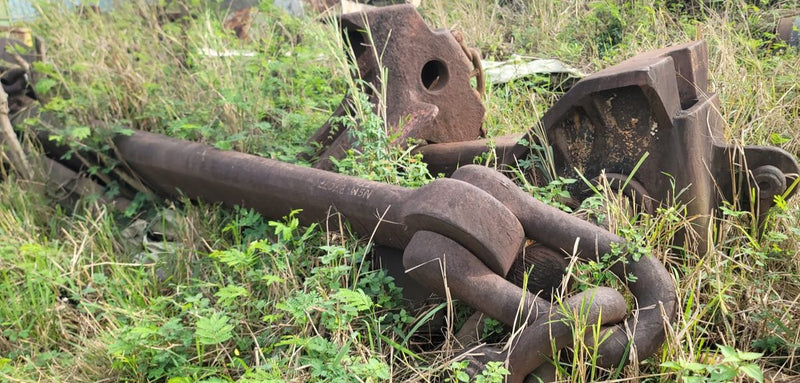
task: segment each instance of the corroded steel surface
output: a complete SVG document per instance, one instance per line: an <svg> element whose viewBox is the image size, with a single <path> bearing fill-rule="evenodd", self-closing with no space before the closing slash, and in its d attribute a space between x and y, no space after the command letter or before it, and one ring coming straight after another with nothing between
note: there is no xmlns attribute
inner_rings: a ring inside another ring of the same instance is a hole
<svg viewBox="0 0 800 383"><path fill-rule="evenodd" d="M295 209L303 209L298 216L304 224L326 221L332 214L340 213L347 218L353 230L362 235L373 238L377 243L397 248L404 248L416 230L434 231L458 241L497 273L505 276L521 248L524 236L519 222L501 203L487 193L470 184L452 179L440 179L418 189L408 189L231 151L221 151L208 146L144 132L137 132L130 136L120 136L115 139L116 149L124 162L152 189L164 195L181 196L253 208L268 217L278 218Z"/></svg>
<svg viewBox="0 0 800 383"><path fill-rule="evenodd" d="M341 30L350 45L358 67L358 76L369 85L365 89L371 96L371 101L377 105L380 91L385 93L386 122L389 128L388 134L398 144L405 144L408 138L433 143L454 142L472 140L483 136L482 123L485 110L477 91L471 87L470 80L474 66L464 49L449 30L431 30L411 4L373 8L363 13L346 14L341 17ZM328 169L332 166L329 157L340 158L353 142L348 132L336 122L338 117L348 113L352 101L348 95L330 120L312 136L311 141L323 147L315 167ZM385 79L381 78L383 69L386 73Z"/></svg>
<svg viewBox="0 0 800 383"><path fill-rule="evenodd" d="M473 363L469 371L474 374L479 373L486 364L492 361L506 363L511 373L506 378L506 382L523 382L527 375L552 357L554 348L558 350L572 344L575 312L580 311L587 324L613 324L624 319L626 312L626 300L616 291L609 288L592 289L565 299L563 305L553 304L527 292L492 272L459 244L442 235L426 231L420 231L415 233L404 254L404 263L409 273L431 286L444 297L448 288L451 297L462 300L478 310L482 311L510 326L517 325L520 317L525 326L508 349L501 350L485 345L468 355Z"/></svg>
<svg viewBox="0 0 800 383"><path fill-rule="evenodd" d="M708 93L708 61L706 43L699 41L640 54L631 59L593 74L576 83L543 117L542 122L557 174L567 178L595 180L603 174L612 174L612 186L627 188L623 192L651 210L662 203L685 202L694 228L692 247L705 251L709 242L713 212L726 201L763 214L773 205L773 195L784 193L800 171L796 161L790 153L775 147L733 145L725 142L723 133L724 121L720 114L716 94ZM450 173L460 165L471 163L473 157L491 150L496 153L499 163L512 165L530 155L531 149L517 142L524 136L516 135L491 140L429 145L420 149L433 172ZM594 193L580 181L567 187L572 196L580 200ZM750 190L755 190L757 197L750 202Z"/></svg>
<svg viewBox="0 0 800 383"><path fill-rule="evenodd" d="M626 362L628 354L634 354L637 360L642 360L655 353L664 341L666 323L675 318L677 301L675 283L662 263L650 254L631 254L622 252L610 270L623 281L627 281L629 276L634 276L635 280L627 282L628 287L636 299L637 305L636 311L624 323L607 330L598 349L598 364L607 367L616 366ZM469 165L458 169L452 177L473 184L499 200L519 219L524 229L526 237L552 249L558 249L588 261L601 262L601 257L606 254L615 254L615 249L625 249L625 240L588 222L540 202L514 185L510 180L499 173L488 168L474 165ZM629 346L632 342L634 352L629 352ZM628 331L634 334L631 338Z"/></svg>
<svg viewBox="0 0 800 383"><path fill-rule="evenodd" d="M739 147L723 142L724 122L719 112L717 95L708 92L706 43L700 41L646 53L592 75L577 83L543 118L553 152L557 173L563 176L577 178L579 174L594 180L603 172L619 174L636 181L648 194L643 197L661 203L674 199L686 204L688 217L698 217L692 222L699 237L697 248L704 252L709 240L712 211L725 201L734 202L745 208L751 207L747 191L758 184L752 172L766 165L771 165L781 172L784 180L797 176L798 166L792 155L777 148L751 146ZM762 191L770 193L754 208L764 212L772 205L772 195L786 191L778 185L771 186L767 180L761 186ZM588 196L591 192L576 182L570 192L579 198Z"/></svg>

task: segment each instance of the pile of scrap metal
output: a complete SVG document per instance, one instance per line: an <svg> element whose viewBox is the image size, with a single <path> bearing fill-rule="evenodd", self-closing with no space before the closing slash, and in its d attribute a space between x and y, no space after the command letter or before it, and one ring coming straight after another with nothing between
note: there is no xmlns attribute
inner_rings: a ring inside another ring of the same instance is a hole
<svg viewBox="0 0 800 383"><path fill-rule="evenodd" d="M470 79L481 74L477 52L467 48L451 31L431 30L411 6L394 6L342 17L342 32L348 36L363 79L385 96L387 118L400 144L410 138L427 143L418 149L432 170L449 175L417 189L372 182L324 170L353 143L348 131L332 118L312 139L319 150L314 169L142 132L113 139L120 159L151 191L166 196L180 196L253 208L267 217L278 219L294 209L303 209L299 216L304 225L329 219L332 209L345 217L353 230L378 244L402 251L382 258L383 266L407 284L415 283L425 291L453 297L506 324L523 328L504 349L483 345L468 353L475 372L491 360L505 363L511 372L508 381L521 382L532 372L545 379L553 374L552 352L572 345L573 312L579 310L587 323L604 325L598 337L586 340L597 347L598 365L612 369L645 359L659 350L677 310L676 284L660 259L652 254L623 254L611 268L635 298L635 308L629 313L621 293L609 288L597 288L564 298L559 305L545 298L561 281L568 256L592 261L627 247L624 239L605 229L537 201L496 170L471 164L475 156L494 151L500 164L512 165L535 154L520 142L521 135L485 139L482 127L484 107ZM722 139L723 121L716 107L718 97L708 92L706 44L695 42L643 54L580 80L543 116L540 144L550 144L555 172L564 177L608 178L613 186L650 214L661 204L684 203L693 225L678 241L701 252L708 248L715 209L726 201L763 213L772 206L775 194L788 196L787 187L798 174L798 166L791 154L776 148L727 145ZM31 87L2 82L12 99L29 104ZM531 283L524 287L510 270L530 270L533 262ZM388 81L380 82L375 46L380 48L383 67L388 68ZM589 188L575 183L569 190L577 200L590 196ZM333 117L348 113L351 101L346 97ZM18 113L18 120L37 113L32 105ZM43 141L50 156L59 151Z"/></svg>

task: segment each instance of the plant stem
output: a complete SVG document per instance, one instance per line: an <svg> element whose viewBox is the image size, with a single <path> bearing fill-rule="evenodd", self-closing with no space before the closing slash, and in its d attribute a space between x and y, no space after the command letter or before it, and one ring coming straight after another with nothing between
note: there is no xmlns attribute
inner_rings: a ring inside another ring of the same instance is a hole
<svg viewBox="0 0 800 383"><path fill-rule="evenodd" d="M4 89L0 86L0 142L8 143L9 153L9 160L19 176L26 180L33 180L34 173L18 140L10 121L9 116L8 96Z"/></svg>

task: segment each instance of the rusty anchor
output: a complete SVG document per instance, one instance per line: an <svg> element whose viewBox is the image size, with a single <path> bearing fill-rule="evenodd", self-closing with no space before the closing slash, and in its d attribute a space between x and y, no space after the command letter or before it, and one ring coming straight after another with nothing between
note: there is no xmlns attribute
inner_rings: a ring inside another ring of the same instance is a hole
<svg viewBox="0 0 800 383"><path fill-rule="evenodd" d="M445 262L450 276L451 295L509 324L518 322L520 303L526 307L521 318L529 326L516 342L513 350L499 351L485 347L481 356L473 357L479 366L490 361L508 360L512 371L511 381L521 381L553 353L549 337L554 336L558 348L570 345L574 311L582 308L586 323L616 324L627 312L623 298L615 291L602 287L566 299L563 307L556 306L503 278L514 262L526 236L520 213L513 213L497 198L482 190L481 177L472 178L465 172L464 180L442 179L415 190L373 182L235 152L223 152L208 146L137 131L132 136L118 136L115 140L116 149L124 163L154 190L164 195L183 196L255 208L266 216L277 218L296 208L304 209L299 216L304 224L326 220L332 209L346 215L353 229L364 236L372 234L375 242L404 249L403 262L412 265L415 260L450 255ZM410 274L431 291L438 291L443 286L424 272L429 265L413 266ZM466 167L462 171L490 172L506 182L504 177L487 168ZM604 238L603 229L593 227L598 233L588 233L593 238ZM555 210L558 219L570 216ZM607 359L619 357L609 353Z"/></svg>
<svg viewBox="0 0 800 383"><path fill-rule="evenodd" d="M478 75L478 88L482 91L482 78L480 74L480 56L478 52L463 45L459 34L446 30L431 30L411 4L405 4L371 9L364 12L341 15L340 24L342 32L348 42L358 69L356 76L368 84L362 90L369 94L371 102L377 106L379 93L385 92L386 121L389 126L388 134L397 144L404 144L409 139L422 140L431 143L457 142L471 140L484 136L482 125L485 110L478 92L471 87L470 78ZM332 169L330 158L341 158L354 142L347 128L341 126L340 117L351 112L352 98L347 95L330 119L308 140L319 149L314 155L320 158L313 166L323 169ZM382 79L384 67L387 71L386 78Z"/></svg>
<svg viewBox="0 0 800 383"><path fill-rule="evenodd" d="M685 204L697 238L690 246L704 253L709 247L713 211L726 202L763 214L774 204L774 196L784 194L800 172L796 161L790 153L775 147L731 145L723 141L723 119L719 112L717 95L708 91L708 61L705 41L698 41L645 53L591 75L576 83L543 117L542 122L552 154L556 172L559 176L595 180L604 172L613 187L625 188L622 192L632 197L647 209L675 200ZM475 156L494 150L500 163L510 165L530 155L530 148L519 143L523 135L512 135L491 140L428 145L419 149L433 172L450 173L460 165L470 163ZM581 182L569 186L570 195L582 200L593 192ZM755 190L757 197L751 202L749 190ZM787 198L796 192L792 189Z"/></svg>

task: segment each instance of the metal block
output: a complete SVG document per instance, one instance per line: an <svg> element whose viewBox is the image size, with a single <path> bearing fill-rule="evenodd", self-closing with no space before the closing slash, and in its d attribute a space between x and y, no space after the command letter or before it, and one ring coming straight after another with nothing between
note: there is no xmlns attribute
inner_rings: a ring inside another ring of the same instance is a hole
<svg viewBox="0 0 800 383"><path fill-rule="evenodd" d="M345 14L341 18L341 29L352 50L358 69L357 76L367 84L363 90L369 94L374 105L378 105L380 92L385 92L386 121L389 128L388 136L395 137L395 144L405 144L408 139L423 140L430 143L440 143L473 140L483 136L482 124L485 111L478 92L469 83L480 57L478 53L463 46L450 30L431 30L411 4L370 9L362 13ZM328 169L332 167L329 157L340 158L353 143L352 136L337 121L339 117L348 113L353 102L347 95L329 121L313 135L310 141L321 147L316 168ZM382 78L382 70L386 70L386 78Z"/></svg>

